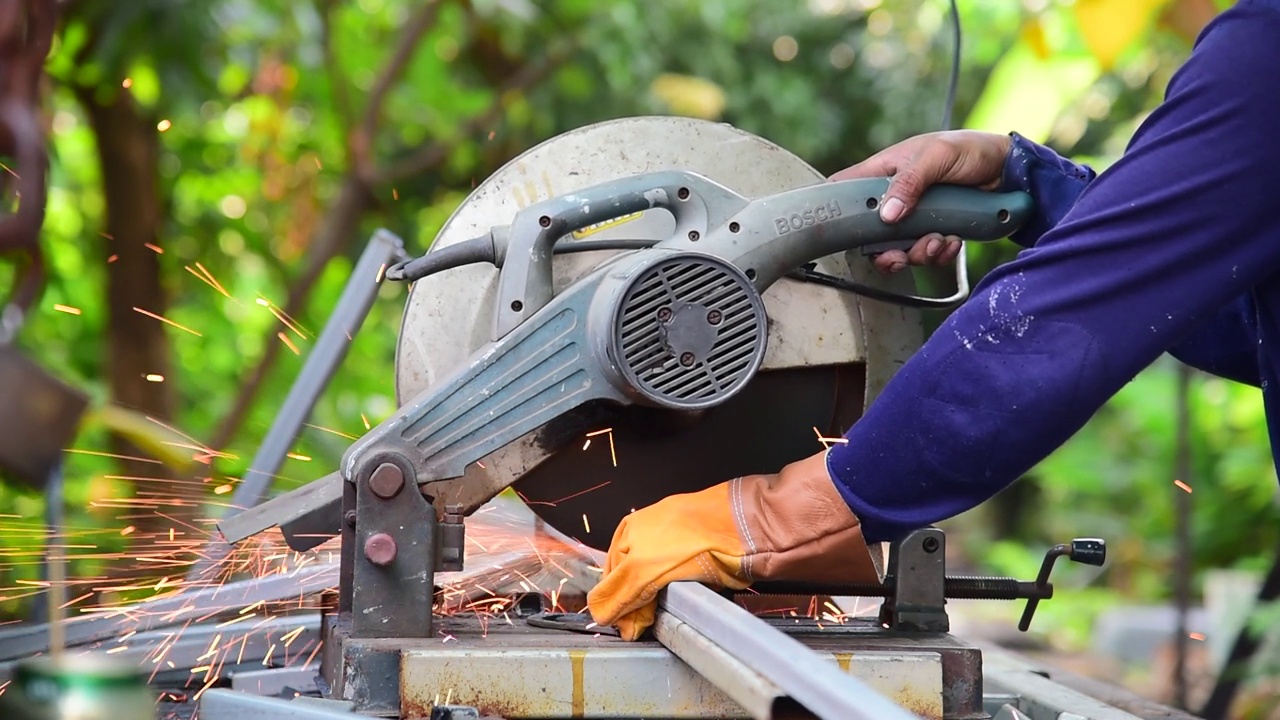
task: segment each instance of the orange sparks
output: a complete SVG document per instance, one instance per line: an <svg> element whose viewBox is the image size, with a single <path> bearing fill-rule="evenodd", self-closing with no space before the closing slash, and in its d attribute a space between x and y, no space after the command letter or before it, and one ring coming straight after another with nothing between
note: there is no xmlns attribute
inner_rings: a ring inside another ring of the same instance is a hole
<svg viewBox="0 0 1280 720"><path fill-rule="evenodd" d="M1187 484L1180 480L1175 480L1174 483L1178 488L1188 493L1192 493L1192 488Z"/></svg>
<svg viewBox="0 0 1280 720"><path fill-rule="evenodd" d="M192 329L186 327L157 314L142 309L135 306L133 310L139 313L160 321L177 328L192 334L198 337L202 337L202 334Z"/></svg>
<svg viewBox="0 0 1280 720"><path fill-rule="evenodd" d="M281 637L281 641L286 645L284 646L289 647L294 640L306 629L305 626L301 626Z"/></svg>
<svg viewBox="0 0 1280 720"><path fill-rule="evenodd" d="M396 188L392 188L392 195L394 200L398 200L398 191Z"/></svg>
<svg viewBox="0 0 1280 720"><path fill-rule="evenodd" d="M52 307L57 311L74 315L81 315L82 313L81 309L71 306L59 304L56 304Z"/></svg>
<svg viewBox="0 0 1280 720"><path fill-rule="evenodd" d="M163 375L152 373L143 376L146 381L154 383L159 383L164 382L165 379Z"/></svg>
<svg viewBox="0 0 1280 720"><path fill-rule="evenodd" d="M587 533L591 533L588 518L588 516L584 513L582 516L583 521L585 530Z"/></svg>
<svg viewBox="0 0 1280 720"><path fill-rule="evenodd" d="M112 458L140 462L144 462L156 464L162 464L162 461L154 459L97 451L83 449L67 448L64 452L90 455L108 457Z"/></svg>
<svg viewBox="0 0 1280 720"><path fill-rule="evenodd" d="M184 266L184 269L203 282L227 298L231 298L229 293L200 264L196 262L196 265L203 273L194 269L190 266Z"/></svg>
<svg viewBox="0 0 1280 720"><path fill-rule="evenodd" d="M130 525L121 530L120 533L123 536L127 536L136 531L136 526Z"/></svg>
<svg viewBox="0 0 1280 720"><path fill-rule="evenodd" d="M309 456L291 452L287 453L287 457L297 460L307 462L313 459Z"/></svg>
<svg viewBox="0 0 1280 720"><path fill-rule="evenodd" d="M366 430L369 430L371 427L369 422L366 416L362 413L360 413L361 419Z"/></svg>
<svg viewBox="0 0 1280 720"><path fill-rule="evenodd" d="M846 443L848 442L846 438L831 438L823 436L821 432L815 427L812 428L817 437L818 441L827 447L834 443Z"/></svg>
<svg viewBox="0 0 1280 720"><path fill-rule="evenodd" d="M300 355L300 352L296 345L282 332L278 332L277 335L278 339L283 343L296 355Z"/></svg>
<svg viewBox="0 0 1280 720"><path fill-rule="evenodd" d="M1202 633L1196 632L1191 632L1188 636L1191 640L1204 641L1206 636Z"/></svg>
<svg viewBox="0 0 1280 720"><path fill-rule="evenodd" d="M214 493L218 495L226 494L232 490L231 484L224 484L219 486L214 489Z"/></svg>
<svg viewBox="0 0 1280 720"><path fill-rule="evenodd" d="M172 123L167 119L163 119L157 123L157 130L162 133L166 131L172 127Z"/></svg>
<svg viewBox="0 0 1280 720"><path fill-rule="evenodd" d="M116 254L112 254L112 255L108 257L107 262L109 264L116 262L118 259L118 255Z"/></svg>
<svg viewBox="0 0 1280 720"><path fill-rule="evenodd" d="M156 245L149 242L144 244L144 246L149 249L158 254L163 254L163 249Z"/></svg>
<svg viewBox="0 0 1280 720"><path fill-rule="evenodd" d="M355 436L330 428L309 423L303 423L308 427L336 435L353 441L360 439ZM368 429L368 422L366 419L365 424Z"/></svg>
<svg viewBox="0 0 1280 720"><path fill-rule="evenodd" d="M590 438L586 439L586 440L582 449L584 451L588 449L591 443L591 439Z"/></svg>
<svg viewBox="0 0 1280 720"><path fill-rule="evenodd" d="M132 78L127 77L122 80L122 87L126 89L130 88L133 83Z"/></svg>

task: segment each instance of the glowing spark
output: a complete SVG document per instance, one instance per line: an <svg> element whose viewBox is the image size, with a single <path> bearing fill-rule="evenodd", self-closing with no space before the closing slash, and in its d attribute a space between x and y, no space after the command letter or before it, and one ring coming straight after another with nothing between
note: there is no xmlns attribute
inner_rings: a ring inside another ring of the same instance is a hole
<svg viewBox="0 0 1280 720"><path fill-rule="evenodd" d="M100 456L139 462L145 462L157 464L162 464L162 461L154 459L117 454L83 449L67 448L63 452Z"/></svg>
<svg viewBox="0 0 1280 720"><path fill-rule="evenodd" d="M297 460L302 461L310 461L313 459L309 456L291 452L287 453L287 457Z"/></svg>
<svg viewBox="0 0 1280 720"><path fill-rule="evenodd" d="M582 516L584 527L587 533L591 533L587 515L584 513Z"/></svg>
<svg viewBox="0 0 1280 720"><path fill-rule="evenodd" d="M316 646L301 667L306 667L310 665L315 656L319 651L323 645L323 641L316 644Z"/></svg>
<svg viewBox="0 0 1280 720"><path fill-rule="evenodd" d="M162 133L166 131L171 128L172 124L168 119L163 119L157 123L157 130Z"/></svg>
<svg viewBox="0 0 1280 720"><path fill-rule="evenodd" d="M590 438L586 439L586 440L582 449L584 451L586 451L589 447L591 443L591 439Z"/></svg>
<svg viewBox="0 0 1280 720"><path fill-rule="evenodd" d="M1174 483L1177 487L1188 493L1192 493L1192 488L1187 484L1180 480L1175 480Z"/></svg>
<svg viewBox="0 0 1280 720"><path fill-rule="evenodd" d="M121 645L106 651L106 654L113 654L125 651L129 647Z"/></svg>
<svg viewBox="0 0 1280 720"><path fill-rule="evenodd" d="M143 245L157 254L163 254L163 249L156 245L148 242Z"/></svg>
<svg viewBox="0 0 1280 720"><path fill-rule="evenodd" d="M282 332L278 332L277 337L296 355L300 355L300 352L296 345Z"/></svg>
<svg viewBox="0 0 1280 720"><path fill-rule="evenodd" d="M81 315L82 313L81 309L71 306L56 304L52 307L57 311L75 315Z"/></svg>
<svg viewBox="0 0 1280 720"><path fill-rule="evenodd" d="M231 484L224 484L219 486L214 489L214 493L218 495L226 494L232 490Z"/></svg>
<svg viewBox="0 0 1280 720"><path fill-rule="evenodd" d="M386 263L380 264L380 266L376 274L375 280L375 284L381 283L385 275Z"/></svg>
<svg viewBox="0 0 1280 720"><path fill-rule="evenodd" d="M834 443L846 443L849 441L845 438L831 438L823 436L821 432L816 427L812 427L813 430L819 442L823 444L827 447Z"/></svg>
<svg viewBox="0 0 1280 720"><path fill-rule="evenodd" d="M190 266L184 266L184 269L203 282L208 285L216 291L228 298L231 298L230 294L217 282L198 262L196 265L203 273L198 271Z"/></svg>
<svg viewBox="0 0 1280 720"><path fill-rule="evenodd" d="M163 375L153 373L144 375L144 379L149 382L156 383L162 383L165 379Z"/></svg>
<svg viewBox="0 0 1280 720"><path fill-rule="evenodd" d="M612 431L608 435L610 450L611 458L613 467L617 467L617 461L616 452Z"/></svg>
<svg viewBox="0 0 1280 720"><path fill-rule="evenodd" d="M247 614L238 616L238 617L224 622L215 626L217 628L222 628L230 625L250 618L256 616L256 613L249 613Z"/></svg>
<svg viewBox="0 0 1280 720"><path fill-rule="evenodd" d="M269 648L265 656L262 661L262 666L269 666L271 657L276 647L276 643L272 643Z"/></svg>
<svg viewBox="0 0 1280 720"><path fill-rule="evenodd" d="M611 433L612 431L612 427L586 433L585 437L591 438L602 434Z"/></svg>
<svg viewBox="0 0 1280 720"><path fill-rule="evenodd" d="M1187 636L1191 639L1199 641L1204 641L1206 636L1202 633L1192 632Z"/></svg>
<svg viewBox="0 0 1280 720"><path fill-rule="evenodd" d="M202 334L192 329L186 327L161 316L142 309L135 306L133 310L139 313L160 321L190 333L198 337L202 337Z"/></svg>
<svg viewBox="0 0 1280 720"><path fill-rule="evenodd" d="M318 430L322 430L327 433L331 433L341 438L354 439L361 439L354 436L349 436L341 430L336 430L332 428L325 428L324 425L313 425L310 423L303 423L309 428L314 428ZM369 428L369 420L365 420L365 429ZM364 414L360 416L364 419Z"/></svg>
<svg viewBox="0 0 1280 720"><path fill-rule="evenodd" d="M361 412L361 419L366 430L370 430L371 426L368 420L365 415Z"/></svg>
<svg viewBox="0 0 1280 720"><path fill-rule="evenodd" d="M122 80L122 87L126 89L130 88L133 83L132 78L127 77Z"/></svg>
<svg viewBox="0 0 1280 720"><path fill-rule="evenodd" d="M281 641L284 642L285 646L289 647L294 640L306 629L305 626L301 626L281 637Z"/></svg>
<svg viewBox="0 0 1280 720"><path fill-rule="evenodd" d="M112 255L108 257L107 262L109 264L116 262L118 259L118 255L116 254L112 254Z"/></svg>
<svg viewBox="0 0 1280 720"><path fill-rule="evenodd" d="M120 533L123 536L127 536L133 533L136 529L136 526L130 525L121 530Z"/></svg>
<svg viewBox="0 0 1280 720"><path fill-rule="evenodd" d="M396 188L393 188L392 191L393 198L394 200L398 200L398 192Z"/></svg>

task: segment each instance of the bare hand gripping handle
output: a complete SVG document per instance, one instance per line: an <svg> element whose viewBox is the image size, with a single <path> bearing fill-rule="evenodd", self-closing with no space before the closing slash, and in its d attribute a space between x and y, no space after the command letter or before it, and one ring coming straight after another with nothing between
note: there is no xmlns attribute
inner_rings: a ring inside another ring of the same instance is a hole
<svg viewBox="0 0 1280 720"><path fill-rule="evenodd" d="M757 288L767 288L788 272L827 255L892 241L913 240L930 233L953 235L972 241L990 241L1008 237L1025 223L1033 207L1030 195L1021 192L995 193L953 185L938 185L928 190L910 216L892 225L880 219L879 204L890 183L887 177L834 182L804 187L749 203L702 242L677 241L663 246L678 246L713 253L732 261L752 278Z"/></svg>

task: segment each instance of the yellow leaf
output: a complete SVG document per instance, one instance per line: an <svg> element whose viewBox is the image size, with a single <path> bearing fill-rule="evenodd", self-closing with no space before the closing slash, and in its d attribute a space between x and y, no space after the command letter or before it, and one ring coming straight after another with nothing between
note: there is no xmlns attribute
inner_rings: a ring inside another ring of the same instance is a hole
<svg viewBox="0 0 1280 720"><path fill-rule="evenodd" d="M1052 50L1047 40L1041 20L1037 18L1032 18L1023 29L1021 36L1024 42L1026 42L1040 60L1047 60L1052 54Z"/></svg>
<svg viewBox="0 0 1280 720"><path fill-rule="evenodd" d="M1074 14L1086 44L1104 71L1110 70L1121 53L1125 50L1147 30L1157 13L1167 4L1169 0L1075 0Z"/></svg>
<svg viewBox="0 0 1280 720"><path fill-rule="evenodd" d="M726 102L726 95L723 89L715 83L705 79L684 75L665 73L656 78L651 85L650 91L675 114L710 120L718 119L723 112Z"/></svg>

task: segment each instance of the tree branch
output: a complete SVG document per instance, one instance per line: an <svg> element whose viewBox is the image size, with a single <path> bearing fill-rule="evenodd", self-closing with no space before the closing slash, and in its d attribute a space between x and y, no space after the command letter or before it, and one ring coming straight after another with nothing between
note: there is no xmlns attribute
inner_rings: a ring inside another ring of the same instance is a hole
<svg viewBox="0 0 1280 720"><path fill-rule="evenodd" d="M442 0L431 0L418 9L406 24L396 47L387 63L377 77L370 92L360 125L353 129L351 137L351 165L361 177L367 180L375 174L375 161L373 157L373 145L386 99L414 56L422 39L435 23Z"/></svg>
<svg viewBox="0 0 1280 720"><path fill-rule="evenodd" d="M473 135L498 120L507 107L507 98L511 93L525 90L535 85L562 64L570 55L571 45L559 51L546 55L539 62L527 65L510 78L498 89L493 102L484 112L466 121L453 137L434 141L421 147L413 153L374 172L371 179L374 184L397 182L437 168L446 160L450 151L460 139Z"/></svg>
<svg viewBox="0 0 1280 720"><path fill-rule="evenodd" d="M316 0L316 10L320 19L320 41L323 63L334 98L334 103L343 128L352 128L355 123L355 115L346 78L342 74L334 47L333 30L333 12L335 0Z"/></svg>

